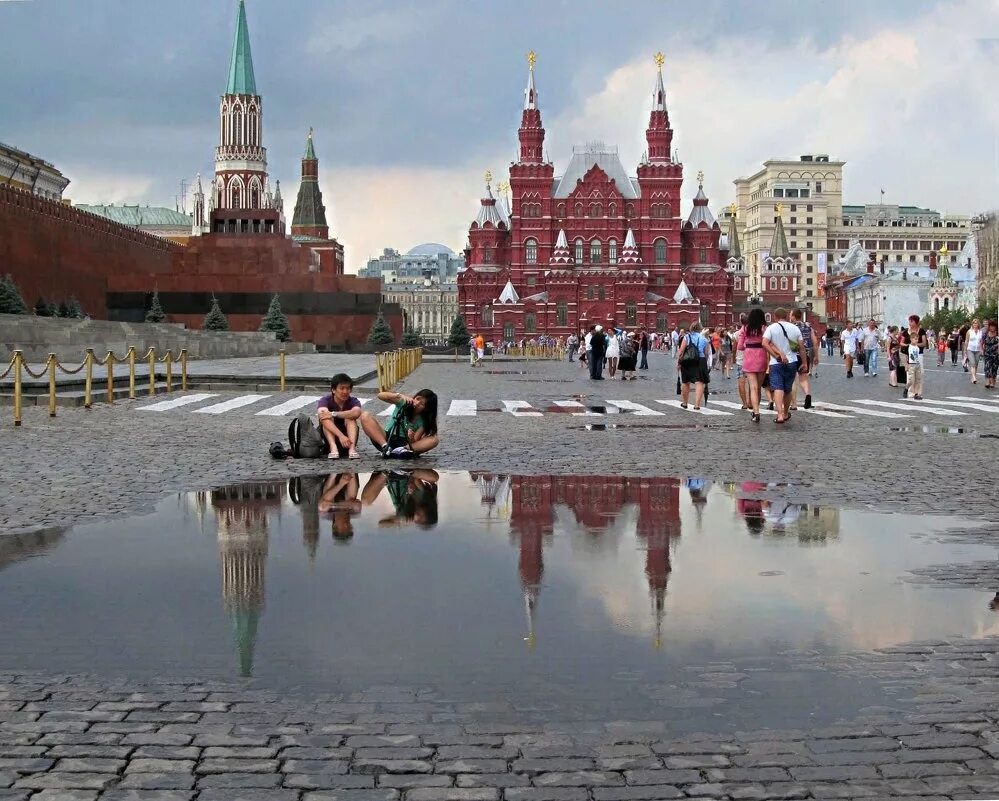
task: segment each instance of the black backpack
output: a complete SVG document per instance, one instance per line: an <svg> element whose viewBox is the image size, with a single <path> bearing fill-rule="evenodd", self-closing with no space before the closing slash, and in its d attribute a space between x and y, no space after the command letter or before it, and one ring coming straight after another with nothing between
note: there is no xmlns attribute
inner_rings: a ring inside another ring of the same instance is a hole
<svg viewBox="0 0 999 801"><path fill-rule="evenodd" d="M310 416L304 413L299 413L290 423L288 433L291 455L296 458L320 458L328 449L325 439L319 432Z"/></svg>

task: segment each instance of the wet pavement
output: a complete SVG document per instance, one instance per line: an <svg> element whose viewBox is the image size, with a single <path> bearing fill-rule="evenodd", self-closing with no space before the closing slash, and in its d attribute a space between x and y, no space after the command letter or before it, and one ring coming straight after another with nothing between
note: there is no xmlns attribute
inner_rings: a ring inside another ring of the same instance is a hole
<svg viewBox="0 0 999 801"><path fill-rule="evenodd" d="M290 692L361 692L373 685L423 686L473 702L539 710L545 719L670 719L678 731L732 730L761 725L792 728L824 724L869 707L899 707L893 688L850 674L814 671L813 660L947 636L978 637L999 633L999 616L988 606L993 593L978 585L937 586L931 579L995 559L995 548L944 536L967 522L956 518L865 512L801 503L793 486L748 482L718 485L700 478L496 475L416 469L242 484L163 500L151 515L23 537L0 555L0 607L4 645L0 668L201 680L255 679L255 685Z"/></svg>

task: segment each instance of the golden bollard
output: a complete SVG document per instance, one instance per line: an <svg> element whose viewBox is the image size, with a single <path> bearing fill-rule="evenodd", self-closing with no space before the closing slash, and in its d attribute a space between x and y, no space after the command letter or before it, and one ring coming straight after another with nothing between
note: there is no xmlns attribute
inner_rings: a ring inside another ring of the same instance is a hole
<svg viewBox="0 0 999 801"><path fill-rule="evenodd" d="M279 367L280 387L280 391L284 392L286 389L286 351L282 348L279 352Z"/></svg>
<svg viewBox="0 0 999 801"><path fill-rule="evenodd" d="M181 387L182 391L187 391L188 387L188 380L187 361L188 357L186 348L180 350L181 380Z"/></svg>
<svg viewBox="0 0 999 801"><path fill-rule="evenodd" d="M15 350L13 358L14 404L14 423L15 427L21 426L22 418L22 379L21 370L23 362L23 355L21 350Z"/></svg>
<svg viewBox="0 0 999 801"><path fill-rule="evenodd" d="M56 417L56 379L57 359L56 354L50 353L48 356L47 365L49 385L49 400L48 409L50 417Z"/></svg>
<svg viewBox="0 0 999 801"><path fill-rule="evenodd" d="M107 384L106 391L106 399L109 404L113 404L114 400L114 375L113 370L115 359L113 352L109 351L106 357Z"/></svg>
<svg viewBox="0 0 999 801"><path fill-rule="evenodd" d="M150 348L147 355L148 357L148 376L149 382L148 395L152 396L155 395L155 375L156 355L155 348Z"/></svg>
<svg viewBox="0 0 999 801"><path fill-rule="evenodd" d="M165 369L166 391L168 393L172 392L172 350L168 349L164 356Z"/></svg>
<svg viewBox="0 0 999 801"><path fill-rule="evenodd" d="M129 368L129 399L136 399L136 377L135 373L136 359L136 354L134 346L130 346L128 350L127 356Z"/></svg>
<svg viewBox="0 0 999 801"><path fill-rule="evenodd" d="M95 358L93 349L87 347L84 361L85 373L85 390L84 405L89 410L92 406L93 363Z"/></svg>

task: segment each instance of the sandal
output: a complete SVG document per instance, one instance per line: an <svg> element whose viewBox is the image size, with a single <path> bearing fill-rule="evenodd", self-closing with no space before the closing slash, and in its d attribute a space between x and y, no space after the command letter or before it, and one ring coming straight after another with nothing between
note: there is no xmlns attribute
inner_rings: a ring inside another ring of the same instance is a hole
<svg viewBox="0 0 999 801"><path fill-rule="evenodd" d="M351 459L359 459L360 457L359 453L355 449L351 449L348 454L348 458Z"/></svg>
<svg viewBox="0 0 999 801"><path fill-rule="evenodd" d="M684 403L681 402L680 407L681 408L686 409L688 408L688 404Z"/></svg>
<svg viewBox="0 0 999 801"><path fill-rule="evenodd" d="M778 424L785 424L788 420L788 418L783 419L777 418L775 418L775 423Z"/></svg>
<svg viewBox="0 0 999 801"><path fill-rule="evenodd" d="M327 458L331 460L335 460L340 458L338 452L334 449L328 454Z"/></svg>
<svg viewBox="0 0 999 801"><path fill-rule="evenodd" d="M693 410L700 410L700 406L695 405L693 408Z"/></svg>
<svg viewBox="0 0 999 801"><path fill-rule="evenodd" d="M761 419L761 415L758 413L755 413L751 414L751 420L756 423L759 423Z"/></svg>

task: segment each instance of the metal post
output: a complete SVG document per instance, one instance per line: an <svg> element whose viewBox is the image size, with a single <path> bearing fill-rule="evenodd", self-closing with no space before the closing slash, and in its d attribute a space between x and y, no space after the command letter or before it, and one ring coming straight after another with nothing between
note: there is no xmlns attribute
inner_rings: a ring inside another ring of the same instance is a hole
<svg viewBox="0 0 999 801"><path fill-rule="evenodd" d="M136 399L136 377L135 373L136 359L136 355L134 346L129 347L127 356L129 368L129 399Z"/></svg>
<svg viewBox="0 0 999 801"><path fill-rule="evenodd" d="M284 392L286 389L286 352L284 348L279 351L279 365L280 387L280 391Z"/></svg>
<svg viewBox="0 0 999 801"><path fill-rule="evenodd" d="M89 410L92 406L92 393L93 371L93 365L95 358L93 348L86 348L84 365L85 369L85 391L84 406Z"/></svg>
<svg viewBox="0 0 999 801"><path fill-rule="evenodd" d="M172 350L168 349L164 356L165 369L166 391L168 393L172 392Z"/></svg>
<svg viewBox="0 0 999 801"><path fill-rule="evenodd" d="M182 348L180 352L181 378L181 387L182 391L187 391L188 387L188 379L187 362L188 356L186 348Z"/></svg>
<svg viewBox="0 0 999 801"><path fill-rule="evenodd" d="M13 365L14 377L14 423L15 427L21 426L22 418L22 379L21 370L23 362L23 352L15 349L13 357L14 361Z"/></svg>
<svg viewBox="0 0 999 801"><path fill-rule="evenodd" d="M149 373L148 378L149 382L148 395L152 396L155 395L155 376L156 354L155 348L150 348L147 354L148 360L148 369Z"/></svg>
<svg viewBox="0 0 999 801"><path fill-rule="evenodd" d="M55 353L48 354L47 366L49 383L49 400L48 409L50 417L56 417L56 380L57 358Z"/></svg>
<svg viewBox="0 0 999 801"><path fill-rule="evenodd" d="M114 401L114 377L113 368L115 361L115 357L113 352L109 351L106 357L107 381L106 394L107 402L112 405Z"/></svg>

